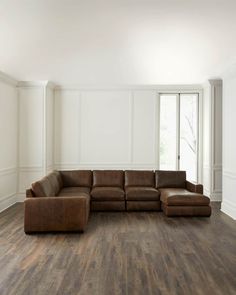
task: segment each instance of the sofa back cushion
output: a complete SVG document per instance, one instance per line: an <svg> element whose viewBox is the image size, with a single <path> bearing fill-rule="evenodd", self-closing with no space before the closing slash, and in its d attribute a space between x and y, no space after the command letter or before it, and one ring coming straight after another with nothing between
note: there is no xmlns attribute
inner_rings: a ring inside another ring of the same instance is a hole
<svg viewBox="0 0 236 295"><path fill-rule="evenodd" d="M119 187L123 188L124 184L124 172L119 170L96 170L94 171L93 172L93 186L96 187Z"/></svg>
<svg viewBox="0 0 236 295"><path fill-rule="evenodd" d="M58 194L62 187L62 182L60 174L58 171L54 171L39 181L36 182L32 184L32 189L34 193L35 197L44 197L55 196Z"/></svg>
<svg viewBox="0 0 236 295"><path fill-rule="evenodd" d="M134 170L132 171L125 171L125 186L134 186L151 187L155 187L155 175L153 171L138 171Z"/></svg>
<svg viewBox="0 0 236 295"><path fill-rule="evenodd" d="M169 171L157 170L159 171L155 171L156 184L156 188L185 188L186 184L186 171Z"/></svg>
<svg viewBox="0 0 236 295"><path fill-rule="evenodd" d="M65 187L91 187L92 185L92 171L88 170L75 170L73 171L60 171L61 176L64 188Z"/></svg>

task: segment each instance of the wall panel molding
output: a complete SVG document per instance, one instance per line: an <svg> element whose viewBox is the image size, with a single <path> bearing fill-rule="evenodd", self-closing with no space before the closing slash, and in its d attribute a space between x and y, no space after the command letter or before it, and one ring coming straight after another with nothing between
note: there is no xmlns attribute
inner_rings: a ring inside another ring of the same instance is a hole
<svg viewBox="0 0 236 295"><path fill-rule="evenodd" d="M228 170L223 170L223 176L228 178L236 180L236 172Z"/></svg>
<svg viewBox="0 0 236 295"><path fill-rule="evenodd" d="M13 174L17 173L18 170L17 167L10 167L8 168L4 168L0 169L0 176L6 175Z"/></svg>

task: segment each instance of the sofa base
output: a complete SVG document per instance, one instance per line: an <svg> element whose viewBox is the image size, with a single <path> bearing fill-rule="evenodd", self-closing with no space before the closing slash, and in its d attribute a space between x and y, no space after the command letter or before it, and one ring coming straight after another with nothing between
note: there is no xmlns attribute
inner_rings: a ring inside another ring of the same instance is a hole
<svg viewBox="0 0 236 295"><path fill-rule="evenodd" d="M27 234L39 232L82 232L84 231L88 221L90 208L90 198L85 196L78 197L41 197L29 198L25 200L24 205L24 230Z"/></svg>
<svg viewBox="0 0 236 295"><path fill-rule="evenodd" d="M125 201L92 201L91 204L91 211L125 211Z"/></svg>
<svg viewBox="0 0 236 295"><path fill-rule="evenodd" d="M211 207L209 206L167 206L166 204L162 203L161 207L166 216L193 216L198 216L207 217L211 216Z"/></svg>
<svg viewBox="0 0 236 295"><path fill-rule="evenodd" d="M161 202L159 201L127 201L126 204L127 211L160 211L161 209Z"/></svg>

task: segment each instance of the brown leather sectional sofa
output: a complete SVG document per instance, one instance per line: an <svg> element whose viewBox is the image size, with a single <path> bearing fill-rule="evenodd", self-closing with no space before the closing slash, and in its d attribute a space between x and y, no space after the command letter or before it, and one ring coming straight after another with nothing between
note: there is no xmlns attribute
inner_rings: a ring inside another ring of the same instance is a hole
<svg viewBox="0 0 236 295"><path fill-rule="evenodd" d="M198 184L194 184L186 180L186 175L185 171L143 171L100 170L93 171L87 170L75 170L73 171L55 171L46 176L41 180L33 183L31 189L26 191L24 228L26 233L48 231L84 231L87 223L90 211L147 211L149 210L162 211L168 216L211 216L210 199L203 195L203 186Z"/></svg>

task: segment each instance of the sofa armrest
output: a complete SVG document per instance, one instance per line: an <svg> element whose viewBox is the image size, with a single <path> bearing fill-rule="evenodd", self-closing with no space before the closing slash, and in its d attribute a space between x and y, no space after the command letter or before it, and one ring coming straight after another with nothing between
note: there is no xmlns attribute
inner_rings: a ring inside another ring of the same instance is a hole
<svg viewBox="0 0 236 295"><path fill-rule="evenodd" d="M26 192L26 198L34 198L35 196L34 191L33 193L32 189L27 189Z"/></svg>
<svg viewBox="0 0 236 295"><path fill-rule="evenodd" d="M85 227L87 223L90 209L90 204L89 199L84 196L79 197L39 197L29 198L24 201L24 229L26 233L34 232L55 231L84 231Z"/></svg>
<svg viewBox="0 0 236 295"><path fill-rule="evenodd" d="M191 192L202 194L203 194L203 185L199 184L196 184L189 181L186 181L186 189L190 191Z"/></svg>

